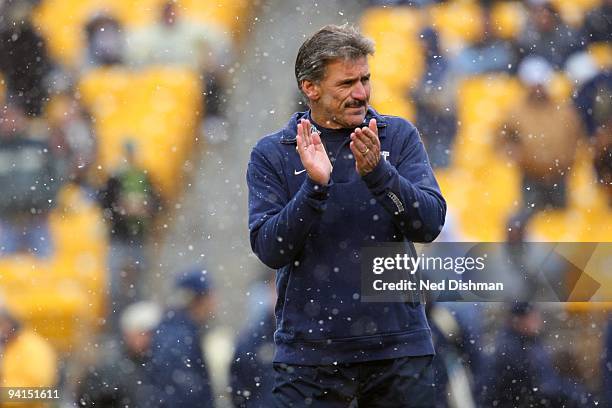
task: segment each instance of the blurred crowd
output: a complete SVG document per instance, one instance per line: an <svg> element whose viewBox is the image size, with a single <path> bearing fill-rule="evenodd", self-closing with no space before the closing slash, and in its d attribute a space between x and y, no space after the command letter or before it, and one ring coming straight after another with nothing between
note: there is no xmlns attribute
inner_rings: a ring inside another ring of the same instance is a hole
<svg viewBox="0 0 612 408"><path fill-rule="evenodd" d="M608 207L612 209L612 52L612 1L604 0L573 21L564 18L559 1L531 0L523 2L481 1L477 6L483 32L476 41L444 43L440 31L443 27L425 23L417 38L424 58L423 75L404 94L414 107L414 118L433 165L439 172L452 166L460 124L460 83L471 78L489 78L499 75L517 79L523 92L521 98L506 111L493 134L494 145L501 158L517 168L520 174L522 198L507 221L506 242L519 244L529 239L526 234L528 224L538 212L568 209L569 177L574 170L579 148L584 146L589 153L594 183L607 199ZM563 308L558 305L541 307L533 303L516 303L505 307L435 302L429 305L429 315L438 354L436 360L436 386L439 390L438 406L492 406L507 407L612 405L610 398L612 368L610 364L612 321L608 319L608 332L596 346L590 366L601 374L598 381L575 362L581 358L588 359L586 350L567 345L563 329L574 320L566 316L559 321L552 316ZM510 36L502 30L494 10L502 3L510 4L525 20L518 32ZM370 1L374 10L428 10L444 1L386 1ZM569 99L555 96L554 82L560 78L571 87ZM442 234L455 240L467 239L451 221ZM594 322L592 316L583 317L601 330L606 324L605 319ZM492 310L499 322L486 324ZM605 55L604 62L595 55L598 48Z"/></svg>
<svg viewBox="0 0 612 408"><path fill-rule="evenodd" d="M142 290L153 256L148 245L169 202L160 187L137 159L140 146L128 138L116 153L123 159L106 177L99 177L99 148L95 120L78 89L79 79L101 67L120 67L136 71L154 65L187 67L201 79L202 111L198 136L212 143L227 141L227 68L236 54L231 38L213 26L189 19L175 1L161 2L155 23L136 28L124 27L118 18L105 10L90 15L83 29L86 47L76 67L68 67L53 58L31 17L35 1L0 1L0 73L2 89L0 111L0 254L6 258L24 256L43 261L53 258L58 249L48 221L65 186L75 187L82 199L101 209L108 238L106 310L90 356L81 358L70 381L65 358L0 298L0 386L59 386L66 391L62 402L68 406L123 407L179 407L212 406L216 397L202 341L217 314L215 288L209 272L201 264L178 273L164 305L150 301ZM523 100L508 112L497 132L496 145L521 170L522 202L507 221L508 242L523 242L527 224L538 211L567 206L568 182L579 144L588 146L596 181L612 203L612 64L602 65L591 53L593 45L612 46L612 0L602 0L577 23L565 21L554 3L539 0L520 3L527 20L524 29L514 38L501 37L490 14L495 1L480 1L484 31L479 40L450 50L443 44L436 26L425 27L419 34L425 66L416 86L401 91L414 102L414 118L435 169L450 167L458 128L458 82L471 76L504 73L517 78L525 91ZM522 302L506 306L432 303L428 311L438 353L436 360L436 386L439 390L438 406L583 406L596 402L601 406L612 406L612 320L601 319L592 323L599 334L596 356L588 376L576 361L580 352L569 346L557 350L560 340L554 338L573 322L571 317L554 307ZM267 272L253 284L254 301L248 308L243 331L237 336L224 398L235 406L266 407L272 384L274 277ZM560 102L551 95L551 83L559 72L572 83L571 100ZM371 7L429 7L437 1L371 1ZM458 239L461 235L450 220L445 235Z"/></svg>
<svg viewBox="0 0 612 408"><path fill-rule="evenodd" d="M52 224L53 212L60 220L65 218L65 209L59 204L64 191L76 191L77 199L100 210L106 235L99 240L106 243L104 307L94 333L80 333L84 341L69 340L75 346L95 345L89 355L78 350L57 349L28 323L32 316L26 305L7 301L16 295L9 279L3 277L0 296L0 386L32 386L60 387L61 406L132 407L157 406L192 406L212 403L212 394L201 348L201 333L213 311L213 298L206 272L201 267L179 274L166 309L146 299L152 293L142 293L154 255L149 248L152 237L170 199L138 158L142 156L138 140L125 137L119 150L112 153L121 157L118 165L101 172L99 127L79 88L81 81L96 70L114 68L137 73L153 66L176 67L193 72L201 85L201 100L194 109L201 122L194 137L214 143L227 140L225 109L227 64L233 59L233 45L228 34L217 26L189 18L177 1L161 1L156 11L157 17L152 24L125 28L117 17L105 7L89 15L82 28L85 47L77 64L71 65L53 57L43 31L35 25L33 16L40 1L0 1L0 186L3 193L0 206L0 255L3 261L23 260L34 268L38 265L56 265L62 251ZM82 238L73 234L69 239L77 243ZM47 326L62 324L50 321ZM11 270L10 262L3 270Z"/></svg>

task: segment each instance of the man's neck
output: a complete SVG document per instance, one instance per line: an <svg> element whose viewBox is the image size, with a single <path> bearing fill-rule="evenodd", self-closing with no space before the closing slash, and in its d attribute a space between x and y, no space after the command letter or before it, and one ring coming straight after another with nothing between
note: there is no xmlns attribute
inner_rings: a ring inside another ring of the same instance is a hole
<svg viewBox="0 0 612 408"><path fill-rule="evenodd" d="M318 111L311 109L311 117L314 122L318 125L328 129L340 129L344 127L337 123L330 118Z"/></svg>

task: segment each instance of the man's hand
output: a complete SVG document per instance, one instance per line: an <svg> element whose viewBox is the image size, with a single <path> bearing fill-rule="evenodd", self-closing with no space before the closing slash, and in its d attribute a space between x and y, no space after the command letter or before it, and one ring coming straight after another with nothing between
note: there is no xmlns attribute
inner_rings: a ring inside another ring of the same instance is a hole
<svg viewBox="0 0 612 408"><path fill-rule="evenodd" d="M312 131L312 127L309 121L303 118L297 126L297 150L300 156L301 161L309 176L315 183L323 185L328 184L332 170L332 166L323 144L318 133Z"/></svg>
<svg viewBox="0 0 612 408"><path fill-rule="evenodd" d="M350 148L355 158L356 169L360 176L363 176L371 172L377 165L380 159L380 142L378 136L378 129L375 119L370 119L369 126L355 129L351 136Z"/></svg>

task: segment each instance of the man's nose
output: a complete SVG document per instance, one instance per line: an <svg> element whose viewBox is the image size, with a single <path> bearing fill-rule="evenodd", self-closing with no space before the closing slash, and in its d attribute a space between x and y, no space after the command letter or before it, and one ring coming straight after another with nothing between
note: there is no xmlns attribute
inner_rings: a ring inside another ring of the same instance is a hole
<svg viewBox="0 0 612 408"><path fill-rule="evenodd" d="M366 97L366 91L365 87L362 82L357 82L357 84L353 87L351 95L352 98L356 100L365 101Z"/></svg>

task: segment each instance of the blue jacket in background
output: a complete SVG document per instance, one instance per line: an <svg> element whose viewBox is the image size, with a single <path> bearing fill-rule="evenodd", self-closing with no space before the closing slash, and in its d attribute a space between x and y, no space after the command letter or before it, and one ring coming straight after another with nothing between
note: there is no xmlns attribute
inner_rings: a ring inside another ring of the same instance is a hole
<svg viewBox="0 0 612 408"><path fill-rule="evenodd" d="M159 325L152 339L151 351L152 355L151 364L152 380L155 386L160 407L169 408L179 407L184 408L205 408L213 406L213 397L210 385L209 376L202 351L200 328L188 315L184 310L169 311L166 318Z"/></svg>
<svg viewBox="0 0 612 408"><path fill-rule="evenodd" d="M330 183L325 186L314 183L306 174L296 149L297 120L310 117L310 112L294 114L285 128L259 141L252 152L247 172L249 191L249 229L252 249L265 264L278 270L276 281L278 297L275 311L277 323L275 362L310 365L379 360L408 356L430 355L434 353L430 332L422 303L361 303L360 251L362 247L384 242L429 242L435 239L444 224L446 206L416 128L404 119L381 115L369 108L364 125L373 117L377 120L382 157L377 167L363 178L358 175L349 146L348 136L337 152L327 152L334 157Z"/></svg>
<svg viewBox="0 0 612 408"><path fill-rule="evenodd" d="M608 319L607 330L605 335L604 344L602 375L602 385L604 404L603 406L612 407L612 313Z"/></svg>
<svg viewBox="0 0 612 408"><path fill-rule="evenodd" d="M273 314L266 309L264 314L250 324L248 328L241 333L238 339L234 356L230 369L230 385L232 389L232 401L235 407L240 408L244 407L253 408L267 408L272 406L271 398L274 381L273 377L274 373L272 363L274 352L273 336L275 328L275 319Z"/></svg>
<svg viewBox="0 0 612 408"><path fill-rule="evenodd" d="M539 337L524 336L510 328L505 328L500 333L495 342L495 351L487 365L482 388L483 406L496 406L501 408L510 407L573 407L594 406L590 395L583 386L572 379L559 375L556 371L550 354Z"/></svg>

